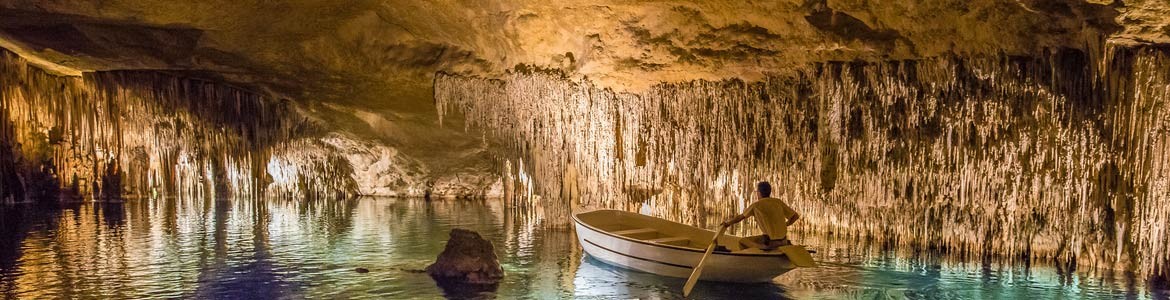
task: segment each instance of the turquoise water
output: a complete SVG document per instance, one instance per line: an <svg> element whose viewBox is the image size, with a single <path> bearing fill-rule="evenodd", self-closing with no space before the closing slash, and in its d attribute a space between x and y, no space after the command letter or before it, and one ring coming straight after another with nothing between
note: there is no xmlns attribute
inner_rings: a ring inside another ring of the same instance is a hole
<svg viewBox="0 0 1170 300"><path fill-rule="evenodd" d="M435 201L391 199L362 199L328 202L276 201L193 201L163 200L117 204L83 204L59 207L19 206L0 207L0 297L22 299L80 298L105 299L190 298L219 299L352 299L356 298L403 299L481 298L516 299L678 299L684 281L610 267L582 253L571 230L547 228L525 217L506 212L494 201ZM699 284L693 298L716 299L763 299L786 298L811 299L1003 299L1007 298L1056 299L1101 298L1164 299L1170 291L1149 287L1145 281L1118 274L1067 270L1037 263L1030 267L955 260L903 251L893 251L858 241L808 237L804 242L819 250L815 257L824 263L820 268L796 270L765 284ZM443 248L449 229L458 227L476 230L493 242L508 275L494 292L443 291L422 270ZM369 273L354 272L358 267L370 269Z"/></svg>

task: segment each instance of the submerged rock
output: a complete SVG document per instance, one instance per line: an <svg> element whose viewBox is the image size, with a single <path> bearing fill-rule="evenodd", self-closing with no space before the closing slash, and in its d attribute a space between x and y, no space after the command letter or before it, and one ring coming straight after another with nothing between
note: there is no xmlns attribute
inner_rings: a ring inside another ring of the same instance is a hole
<svg viewBox="0 0 1170 300"><path fill-rule="evenodd" d="M478 285L495 285L505 275L494 252L494 248L490 241L483 239L477 232L457 228L450 232L450 238L444 250L438 257L436 262L426 268L426 272L442 285L453 283L458 283Z"/></svg>

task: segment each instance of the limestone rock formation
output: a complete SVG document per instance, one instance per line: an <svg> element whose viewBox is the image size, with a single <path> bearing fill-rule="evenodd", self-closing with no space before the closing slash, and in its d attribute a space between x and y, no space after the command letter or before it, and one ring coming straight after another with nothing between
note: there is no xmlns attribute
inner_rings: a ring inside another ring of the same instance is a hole
<svg viewBox="0 0 1170 300"><path fill-rule="evenodd" d="M436 262L426 268L427 273L437 281L483 285L491 285L495 284L504 277L504 271L500 265L491 242L484 239L476 232L457 228L450 231L450 237L444 250L438 257Z"/></svg>
<svg viewBox="0 0 1170 300"><path fill-rule="evenodd" d="M1116 34L1130 40L1157 41L1166 37L1165 1L934 0L918 1L799 0L795 1L650 1L498 0L461 2L363 0L342 5L326 0L293 1L207 1L85 0L41 1L1 0L0 5L0 36L24 53L34 55L65 70L152 69L166 68L212 70L233 81L260 81L293 98L302 92L340 102L382 102L372 106L408 107L426 103L430 75L437 71L477 75L501 75L519 64L563 70L612 87L643 89L661 81L670 82L735 77L753 80L787 67L825 60L924 58L949 53L1027 55L1044 48L1081 47Z"/></svg>
<svg viewBox="0 0 1170 300"><path fill-rule="evenodd" d="M838 62L813 65L794 76L778 76L756 84L735 80L663 84L643 93L620 93L598 88L589 81L572 81L554 73L515 74L500 81L440 74L436 81L436 101L442 114L459 113L472 124L513 142L522 185L533 186L546 208L571 207L562 191L577 190L584 205L624 209L644 206L654 214L707 227L741 211L751 199L745 188L758 179L781 185L776 194L802 210L801 230L841 232L896 241L906 247L926 245L959 253L1076 260L1081 266L1105 266L1150 273L1170 269L1170 237L1167 233L1170 186L1170 50L1113 46L1095 54L1066 49L1033 59L992 56L964 58L955 57L874 63ZM545 209L546 220L569 220L564 210ZM534 177L535 186L522 182Z"/></svg>
<svg viewBox="0 0 1170 300"><path fill-rule="evenodd" d="M742 188L759 178L787 179L792 187L783 193L808 210L804 224L858 234L889 232L911 246L948 248L954 253L1049 257L1170 277L1169 215L1170 173L1169 77L1170 7L1164 0L884 0L702 1L544 0L425 1L421 0L296 1L0 0L0 46L21 55L2 69L27 75L0 76L1 110L0 137L15 137L0 141L0 196L52 189L14 188L12 182L54 182L87 192L102 182L118 182L139 193L249 191L273 184L277 193L312 194L315 187L396 196L477 196L488 190L525 199L509 203L541 206L546 220L566 220L570 199L627 210L639 207L691 224L709 224L744 204ZM122 76L163 69L205 79L196 84ZM220 117L243 107L247 111L272 111L269 118ZM208 87L203 82L229 82L256 93ZM9 171L32 162L46 167L19 173ZM165 87L131 88L148 81L171 82ZM66 77L24 71L28 64ZM158 148L158 140L176 141Z"/></svg>
<svg viewBox="0 0 1170 300"><path fill-rule="evenodd" d="M482 143L482 134L461 132L460 118L449 118L447 127L440 127L432 104L433 79L436 72L487 78L507 78L508 74L533 69L555 70L574 80L588 79L599 87L641 93L661 83L734 79L752 82L796 72L810 63L853 60L874 61L986 55L1034 56L1046 49L1068 47L1092 52L1103 44L1145 44L1170 42L1170 6L1159 0L1111 1L1001 1L883 1L821 0L748 2L740 1L545 1L501 0L458 2L365 0L342 4L325 0L292 1L224 0L201 1L91 0L34 1L0 0L0 46L18 53L32 64L58 74L76 76L89 72L119 70L167 70L189 72L211 79L236 83L309 108L301 112L330 126L324 130L353 134L357 146L370 145L367 149L344 149L361 194L421 196L429 191L439 196L476 196L499 174L499 153Z"/></svg>

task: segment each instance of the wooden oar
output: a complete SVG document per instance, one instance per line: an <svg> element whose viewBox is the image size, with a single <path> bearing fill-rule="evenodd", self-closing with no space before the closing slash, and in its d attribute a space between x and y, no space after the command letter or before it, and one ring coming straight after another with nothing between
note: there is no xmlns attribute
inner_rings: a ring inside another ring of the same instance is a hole
<svg viewBox="0 0 1170 300"><path fill-rule="evenodd" d="M728 227L725 225L720 227L720 228L713 239L699 262L694 268L684 287L684 297L688 296L699 278L706 259L710 256L717 244L717 241Z"/></svg>

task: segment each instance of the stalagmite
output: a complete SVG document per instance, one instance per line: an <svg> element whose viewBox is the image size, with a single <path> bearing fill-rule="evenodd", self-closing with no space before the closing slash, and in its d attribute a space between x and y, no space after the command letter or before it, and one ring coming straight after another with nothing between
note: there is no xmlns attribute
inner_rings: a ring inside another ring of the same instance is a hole
<svg viewBox="0 0 1170 300"><path fill-rule="evenodd" d="M1043 258L1133 270L1147 274L1164 272L1170 262L1170 203L1170 85L1170 53L1157 49L1110 46L1100 56L1066 48L1033 58L1008 56L942 57L908 61L822 63L755 83L737 81L666 83L635 94L615 92L549 72L515 72L500 80L465 77L440 73L435 80L435 98L441 118L455 111L467 117L469 126L485 127L492 135L512 142L513 173L528 174L550 220L567 221L568 202L558 196L569 184L584 205L634 210L648 202L653 214L709 228L745 206L753 181L771 180L781 196L805 215L800 230L872 237L902 245L934 249L958 255ZM662 190L643 202L630 201L646 190Z"/></svg>

